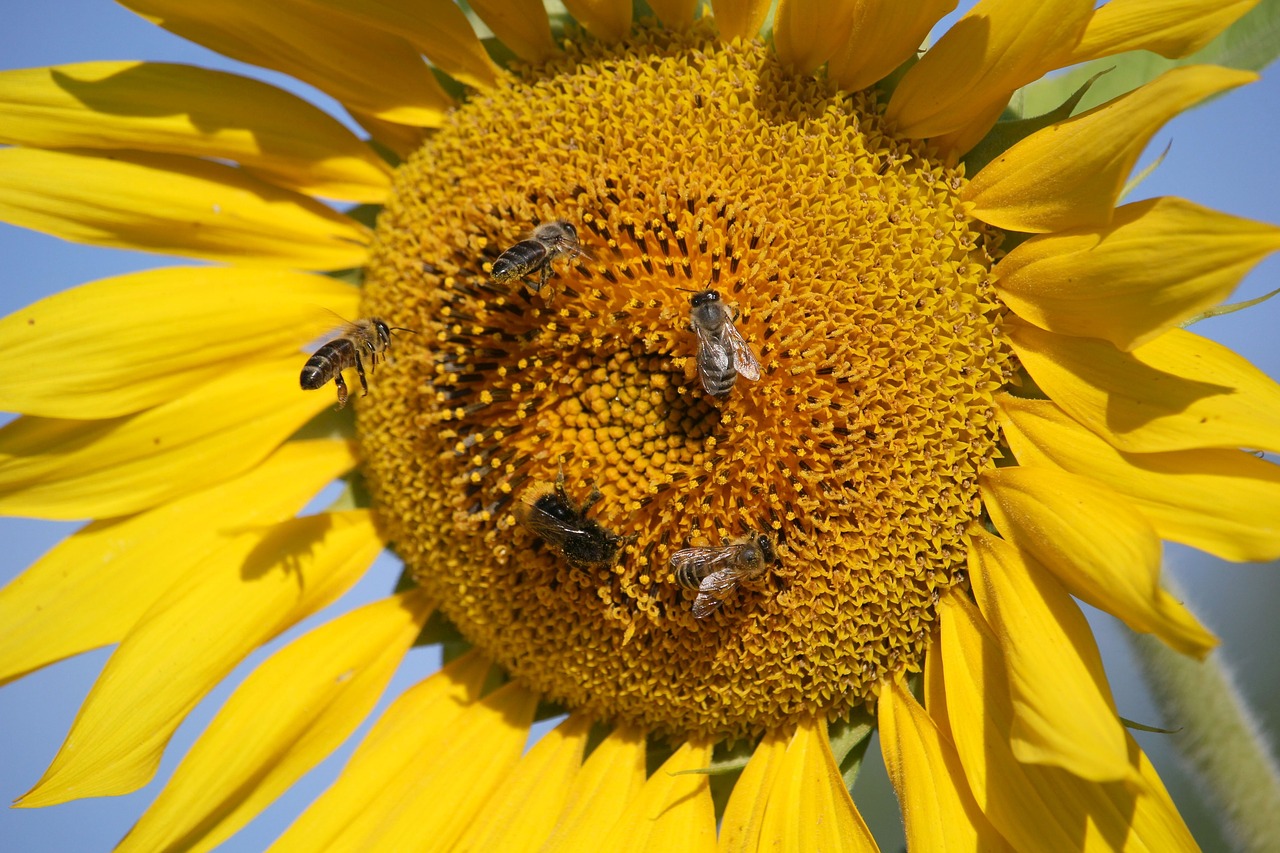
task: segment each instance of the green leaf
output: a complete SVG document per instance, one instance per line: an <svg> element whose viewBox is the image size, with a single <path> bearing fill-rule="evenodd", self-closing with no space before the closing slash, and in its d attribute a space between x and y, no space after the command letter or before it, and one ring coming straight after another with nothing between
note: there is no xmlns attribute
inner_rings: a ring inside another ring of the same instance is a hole
<svg viewBox="0 0 1280 853"><path fill-rule="evenodd" d="M1260 4L1196 53L1182 59L1171 60L1146 51L1134 51L1098 59L1075 67L1061 74L1037 81L1024 88L1024 114L1032 115L1049 111L1062 102L1087 79L1107 67L1115 70L1094 86L1076 108L1076 113L1085 111L1135 89L1172 68L1185 65L1211 64L1240 69L1259 71L1280 56L1280 0L1263 0Z"/></svg>

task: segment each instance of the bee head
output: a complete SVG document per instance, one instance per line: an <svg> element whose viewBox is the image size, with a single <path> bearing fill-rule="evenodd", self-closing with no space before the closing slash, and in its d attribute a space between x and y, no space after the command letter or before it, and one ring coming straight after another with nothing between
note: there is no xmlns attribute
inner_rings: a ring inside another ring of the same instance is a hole
<svg viewBox="0 0 1280 853"><path fill-rule="evenodd" d="M690 299L690 305L696 308L706 304L715 303L720 301L720 296L718 292L714 290L706 290L695 293Z"/></svg>
<svg viewBox="0 0 1280 853"><path fill-rule="evenodd" d="M777 554L774 545L768 537L762 534L756 537L755 542L765 562L771 564L777 562Z"/></svg>

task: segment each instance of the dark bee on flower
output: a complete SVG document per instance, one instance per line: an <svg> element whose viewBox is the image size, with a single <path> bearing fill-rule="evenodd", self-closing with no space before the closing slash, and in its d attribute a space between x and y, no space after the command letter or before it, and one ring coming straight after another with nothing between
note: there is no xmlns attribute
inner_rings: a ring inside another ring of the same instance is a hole
<svg viewBox="0 0 1280 853"><path fill-rule="evenodd" d="M516 512L517 520L559 554L573 567L583 569L614 565L626 538L615 534L599 523L585 517L586 511L603 497L594 487L582 505L574 505L565 491L563 473L551 489L535 490L523 500Z"/></svg>

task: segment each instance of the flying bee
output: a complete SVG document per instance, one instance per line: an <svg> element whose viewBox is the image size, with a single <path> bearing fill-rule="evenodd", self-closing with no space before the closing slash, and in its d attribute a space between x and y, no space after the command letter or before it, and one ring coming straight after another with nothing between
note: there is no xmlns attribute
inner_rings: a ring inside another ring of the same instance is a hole
<svg viewBox="0 0 1280 853"><path fill-rule="evenodd" d="M585 512L602 498L602 494L595 488L581 505L575 505L565 493L563 472L557 478L554 488L526 499L517 510L516 517L527 529L564 557L571 566L582 569L613 565L627 537L620 537L597 522L585 517Z"/></svg>
<svg viewBox="0 0 1280 853"><path fill-rule="evenodd" d="M691 609L696 619L705 619L718 608L740 583L756 581L763 577L768 565L777 561L777 553L772 543L765 535L756 535L745 540L718 547L693 547L678 551L670 557L669 565L681 586L699 592Z"/></svg>
<svg viewBox="0 0 1280 853"><path fill-rule="evenodd" d="M757 358L734 324L736 317L733 311L722 303L719 293L714 290L704 290L691 296L690 328L697 336L698 344L697 363L699 375L704 389L710 395L719 397L728 396L739 374L752 382L760 377L760 368Z"/></svg>
<svg viewBox="0 0 1280 853"><path fill-rule="evenodd" d="M576 230L572 224L565 220L557 220L537 225L527 238L506 249L492 264L491 274L494 281L504 283L517 279L523 279L535 293L539 292L553 272L552 263L562 255L574 257L586 254L580 245ZM530 278L537 275L536 285Z"/></svg>
<svg viewBox="0 0 1280 853"><path fill-rule="evenodd" d="M368 318L347 324L338 332L338 336L319 347L306 363L301 373L300 382L302 390L317 390L333 379L337 388L338 409L344 407L348 397L348 389L342 375L343 371L355 366L364 395L368 393L363 357L369 358L371 373L379 358L384 357L391 341L391 331L417 332L413 330L390 326L378 318Z"/></svg>

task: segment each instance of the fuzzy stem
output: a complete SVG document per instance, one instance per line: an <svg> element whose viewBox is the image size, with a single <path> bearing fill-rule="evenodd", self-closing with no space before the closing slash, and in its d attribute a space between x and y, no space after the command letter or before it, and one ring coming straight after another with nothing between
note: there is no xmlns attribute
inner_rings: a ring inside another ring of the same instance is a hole
<svg viewBox="0 0 1280 853"><path fill-rule="evenodd" d="M1171 737L1202 794L1217 807L1224 833L1242 851L1280 851L1280 775L1269 743L1249 708L1221 654L1214 652L1202 663L1173 651L1151 635L1124 632L1167 726L1179 729Z"/></svg>

